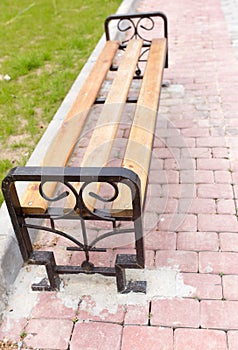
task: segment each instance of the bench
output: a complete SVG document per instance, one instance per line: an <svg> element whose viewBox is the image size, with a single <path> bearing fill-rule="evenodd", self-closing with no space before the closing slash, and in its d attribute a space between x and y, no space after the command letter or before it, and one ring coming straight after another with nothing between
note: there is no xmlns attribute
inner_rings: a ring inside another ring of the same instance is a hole
<svg viewBox="0 0 238 350"><path fill-rule="evenodd" d="M118 292L125 293L132 291L145 293L146 281L126 282L126 269L141 269L145 266L142 218L146 195L147 184L158 110L164 68L168 67L167 22L166 16L159 12L126 15L113 15L108 17L105 22L106 43L71 107L49 147L40 165L36 167L17 167L11 170L2 182L2 189L14 230L24 262L45 266L48 279L43 279L40 283L31 285L33 290L58 290L60 286L59 275L73 273L101 274L107 276L116 276ZM85 252L85 258L80 266L57 265L53 251L42 251L34 249L30 235L32 229L50 232L68 239L71 243L69 250ZM105 238L130 233L134 234L136 254L118 254L114 266L95 266L90 260L90 253L107 251L101 245ZM120 166L110 166L110 155L118 133L124 109L126 105L134 105L133 116ZM102 107L78 166L69 166L69 162L95 105ZM87 223L92 220L111 224L110 230L89 242L87 234ZM81 231L82 241L70 233L57 229L57 220L78 220ZM110 39L112 25L123 35L122 41ZM111 78L110 89L102 99L101 91L109 74ZM131 96L131 87L134 81L141 81L138 96ZM27 182L28 186L22 198L20 198L18 188L19 182ZM132 228L117 225L124 222L132 222ZM156 28L159 24L160 32ZM100 247L96 246L100 242Z"/></svg>

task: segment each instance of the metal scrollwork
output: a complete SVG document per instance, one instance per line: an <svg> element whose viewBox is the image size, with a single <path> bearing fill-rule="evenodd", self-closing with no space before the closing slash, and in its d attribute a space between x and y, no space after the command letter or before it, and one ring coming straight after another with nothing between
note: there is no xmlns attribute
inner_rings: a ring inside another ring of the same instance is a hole
<svg viewBox="0 0 238 350"><path fill-rule="evenodd" d="M118 22L117 26L118 30L125 33L132 29L133 31L129 38L128 38L122 42L124 44L128 42L132 39L141 39L145 42L149 43L152 41L143 36L143 30L148 31L146 32L153 30L155 24L154 20L150 17L146 17L144 18L140 18L136 23L130 18L126 19L122 19ZM123 26L125 22L129 22L127 26Z"/></svg>
<svg viewBox="0 0 238 350"><path fill-rule="evenodd" d="M47 181L47 180L41 182L39 186L39 192L42 197L46 200L50 202L56 202L61 200L67 197L72 193L75 198L75 205L73 209L68 212L64 213L64 217L76 212L82 219L84 211L89 214L95 219L102 219L108 221L114 221L114 218L108 216L106 212L97 208L97 212L91 210L86 204L84 200L84 192L87 186L93 183L93 181L84 182L81 186L79 192L79 194L73 185L68 182L62 181L57 182L67 187L70 191L65 191L54 197L50 197L45 193L43 188ZM98 194L91 191L88 195L97 200L101 202L107 203L111 203L117 199L119 193L118 186L112 182L107 181L103 183L106 183L113 187L114 193L110 198L104 198Z"/></svg>
<svg viewBox="0 0 238 350"><path fill-rule="evenodd" d="M81 214L83 209L84 210L96 219L102 219L108 221L115 221L115 219L108 215L105 211L97 209L97 212L93 211L87 207L84 200L83 199L83 193L87 186L91 184L93 182L83 182L85 183L81 186L77 202L77 208ZM114 194L109 198L104 198L101 196L95 193L90 191L88 194L93 198L94 198L99 201L106 203L110 203L116 200L118 196L119 192L118 187L115 183L107 181L103 183L105 183L109 184L114 190Z"/></svg>
<svg viewBox="0 0 238 350"><path fill-rule="evenodd" d="M117 199L119 192L118 187L115 183L109 182L105 182L110 185L114 188L115 192L113 196L111 198L107 198L107 199L100 196L92 192L89 192L89 194L90 196L103 202L112 202Z"/></svg>
<svg viewBox="0 0 238 350"><path fill-rule="evenodd" d="M63 217L65 217L75 212L77 208L78 196L78 194L76 190L69 182L61 181L58 180L57 182L61 184L66 186L69 190L70 191L65 191L54 197L50 197L47 195L46 194L43 189L44 185L49 181L46 180L41 182L39 186L39 192L42 197L43 198L48 201L52 203L53 202L57 202L69 196L71 192L74 195L75 199L75 206L71 210L66 213L66 212L63 213ZM58 216L53 218L55 219L59 219L62 218L62 215L56 215Z"/></svg>
<svg viewBox="0 0 238 350"><path fill-rule="evenodd" d="M42 197L43 198L48 201L51 202L55 202L67 197L70 194L68 193L70 192L66 191L55 197L50 197L45 194L43 188L44 184L48 182L46 181L44 181L40 183L39 188L39 192Z"/></svg>
<svg viewBox="0 0 238 350"><path fill-rule="evenodd" d="M74 195L76 204L75 205L70 212L76 213L81 222L81 230L83 238L83 244L76 238L61 230L56 229L54 221L63 218L67 218L69 213L64 213L64 215L50 217L50 227L25 223L24 226L30 229L36 229L54 233L67 239L77 245L72 250L80 250L85 252L86 259L83 263L84 267L89 263L89 251L101 250L95 247L98 242L110 236L134 232L134 229L120 229L116 227L116 219L110 216L110 213L100 209L92 210L87 206L84 200L84 193L87 187L91 184L96 183L95 181L84 181L80 187L78 192L72 184L66 181L56 181L69 189L54 197L49 197L44 191L44 185L49 181L47 180L40 182L39 189L40 196L50 202L56 202L61 200L70 195L70 191ZM89 214L94 219L109 221L113 223L113 229L99 236L89 243L88 240L85 223L84 216ZM102 182L111 186L114 192L109 198L105 198L98 194L90 191L86 194L100 202L107 203L111 203L117 199L119 194L118 184L108 181ZM70 246L68 250L71 250Z"/></svg>

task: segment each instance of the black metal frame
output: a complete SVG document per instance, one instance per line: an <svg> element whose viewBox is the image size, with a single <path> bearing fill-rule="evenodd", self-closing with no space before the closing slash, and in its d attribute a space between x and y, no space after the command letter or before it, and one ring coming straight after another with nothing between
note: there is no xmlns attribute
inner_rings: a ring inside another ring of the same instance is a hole
<svg viewBox="0 0 238 350"><path fill-rule="evenodd" d="M140 179L133 171L121 168L99 168L23 167L18 167L11 170L2 183L2 190L19 246L24 262L39 265L45 265L49 281L49 285L44 278L39 284L33 284L33 290L54 290L59 289L60 283L59 274L81 273L92 274L98 273L107 276L116 276L118 292L127 293L131 291L140 292L145 292L146 288L146 282L142 281L132 282L126 283L125 269L133 269L144 268L144 253L142 219L140 192ZM122 183L128 186L131 191L132 205L132 213L123 217L115 213L111 214L109 210L91 211L84 202L83 195L83 191L89 184L95 182L111 184L115 192L112 198L106 200L95 194L90 193L90 195L100 201L113 202L117 197L119 193L118 184ZM57 265L54 256L54 252L42 251L34 251L30 237L29 229L33 229L42 230L60 235L75 243L75 247L68 249L83 251L85 252L85 259L80 266ZM39 182L39 195L48 200L55 203L63 198L68 196L71 191L75 197L75 205L70 212L62 215L62 211L58 208L49 206L46 212L41 214L33 212L29 214L25 214L22 209L16 186L16 182ZM95 248L96 243L101 240L113 235L125 234L128 232L134 232L135 238L136 255L126 254L118 254L116 260L115 267L95 267L90 261L90 257L89 253L95 251L106 251L106 249L99 248ZM55 229L54 221L61 218L68 219L79 219L81 222L81 228L84 242L80 242L69 234ZM112 222L112 230L100 236L89 243L88 242L85 226L85 220L104 220ZM48 198L43 192L43 185L48 182L57 182L65 185L70 190L63 192L55 198ZM27 223L28 218L50 219L51 226L37 225ZM115 222L124 220L134 222L134 229L118 229ZM83 183L78 194L73 185L76 182Z"/></svg>

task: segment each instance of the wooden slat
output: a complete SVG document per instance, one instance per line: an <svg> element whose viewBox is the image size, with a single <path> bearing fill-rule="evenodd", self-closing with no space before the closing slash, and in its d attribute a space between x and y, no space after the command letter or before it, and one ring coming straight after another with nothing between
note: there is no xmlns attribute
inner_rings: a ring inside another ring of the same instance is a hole
<svg viewBox="0 0 238 350"><path fill-rule="evenodd" d="M119 41L107 41L95 64L77 96L73 105L63 122L57 134L51 144L44 158L41 163L41 166L65 166L79 137L91 108L96 98L113 60L119 45ZM30 183L21 201L21 204L25 213L37 212L42 213L46 211L48 204L49 203L39 196L38 188L38 184L34 183ZM50 198L53 194L56 187L56 183L48 183L44 186L45 192Z"/></svg>
<svg viewBox="0 0 238 350"><path fill-rule="evenodd" d="M131 40L128 45L120 63L115 79L113 81L110 91L108 95L89 143L80 166L85 167L103 167L107 165L111 151L117 132L123 110L133 78L143 43L141 40ZM99 185L95 184L92 184L87 187L87 193L90 191L96 193L99 191ZM86 202L88 207L93 208L95 201L92 197L87 196ZM69 196L66 206L72 206ZM79 183L76 188L79 189L80 185Z"/></svg>
<svg viewBox="0 0 238 350"><path fill-rule="evenodd" d="M116 76L113 82L109 93L106 100L94 131L82 161L82 166L92 166L90 167L104 166L108 161L112 145L116 136L122 113L136 68L136 66L142 45L142 41L131 40L123 57ZM107 145L105 148L104 152L98 153L98 149L105 144Z"/></svg>
<svg viewBox="0 0 238 350"><path fill-rule="evenodd" d="M153 139L155 130L160 93L161 89L163 73L166 55L166 39L154 39L152 43L150 50L147 64L140 92L136 110L125 153L122 165L124 167L132 170L139 175L141 182L141 198L143 203L145 195L147 179L149 170L151 155L153 144ZM131 210L131 196L130 192L126 186L121 185L119 189L120 193L119 199L113 203L112 211Z"/></svg>

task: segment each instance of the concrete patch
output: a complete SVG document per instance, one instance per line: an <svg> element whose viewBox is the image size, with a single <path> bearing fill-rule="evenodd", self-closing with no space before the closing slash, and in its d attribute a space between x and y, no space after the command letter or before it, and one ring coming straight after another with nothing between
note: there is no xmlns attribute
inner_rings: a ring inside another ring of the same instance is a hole
<svg viewBox="0 0 238 350"><path fill-rule="evenodd" d="M127 278L133 280L143 280L147 281L147 294L140 293L118 294L116 287L115 277L106 277L99 275L72 275L63 278L64 286L62 292L68 296L77 296L81 298L85 296L90 296L93 302L89 305L86 301L82 301L81 310L85 310L94 316L102 316L102 311L106 309L111 314L116 314L119 305L145 305L154 298L168 299L166 298L181 298L188 297L195 292L195 288L184 283L182 275L177 269L161 268L162 269L152 270L145 269L140 271L138 270L127 270Z"/></svg>
<svg viewBox="0 0 238 350"><path fill-rule="evenodd" d="M93 275L85 275L85 274L65 276L61 275L62 282L61 289L56 295L66 307L76 310L81 299L80 308L81 311L85 311L90 315L102 319L106 318L108 314L112 315L116 314L121 307L132 305L146 306L152 299L168 299L189 297L196 292L195 288L184 283L182 274L177 269L165 268L153 270L146 269L142 270L127 270L127 280L143 280L147 281L147 294L139 293L119 294L117 291L115 277L106 277L97 274ZM32 310L36 304L39 293L31 291L31 284L39 282L45 275L44 267L30 266L22 268L17 278L9 296L8 305L4 315L8 318L18 320L25 318L29 318ZM90 296L90 303L87 301Z"/></svg>

